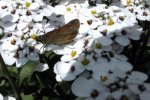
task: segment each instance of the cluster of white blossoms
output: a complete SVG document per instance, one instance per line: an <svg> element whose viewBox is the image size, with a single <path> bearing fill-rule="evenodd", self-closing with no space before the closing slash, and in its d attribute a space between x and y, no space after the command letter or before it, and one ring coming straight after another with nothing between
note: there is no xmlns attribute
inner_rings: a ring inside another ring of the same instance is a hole
<svg viewBox="0 0 150 100"><path fill-rule="evenodd" d="M142 28L138 24L138 20L150 21L150 17L149 8L146 8L144 3L140 0L122 0L122 6L107 6L103 4L96 4L96 6L90 6L86 0L82 0L74 1L73 3L69 2L64 2L59 4L54 7L44 3L42 0L0 0L0 25L4 30L4 36L1 40L1 44L0 51L2 56L4 60L7 65L11 65L15 63L17 67L21 67L29 61L31 60L34 61L39 62L39 67L38 65L36 71L43 71L49 68L47 64L40 63L39 58L39 54L40 54L47 50L53 50L57 54L62 56L60 60L56 63L54 67L54 71L56 74L56 81L70 81L75 80L72 85L71 89L74 94L79 97L82 97L86 100L125 100L135 100L140 98L142 100L148 100L150 97L150 84L144 82L148 77L147 75L141 72L136 71L132 71L133 67L128 61L128 59L125 55L119 54L123 51L124 47L130 44L130 40L139 40L142 33ZM36 40L37 36L41 35L60 27L74 19L79 19L80 25L79 32L73 43L66 45L62 46L50 44L45 48L44 44L43 44ZM118 5L119 0L118 2L113 4Z"/></svg>

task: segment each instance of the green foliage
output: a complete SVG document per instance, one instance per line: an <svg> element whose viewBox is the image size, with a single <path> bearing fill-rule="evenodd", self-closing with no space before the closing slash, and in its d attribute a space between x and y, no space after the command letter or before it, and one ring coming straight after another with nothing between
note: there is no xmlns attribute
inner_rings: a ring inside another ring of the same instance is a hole
<svg viewBox="0 0 150 100"><path fill-rule="evenodd" d="M71 86L68 82L62 81L64 82L61 82L58 84L61 88L64 93L69 94L70 94L71 90L70 92Z"/></svg>
<svg viewBox="0 0 150 100"><path fill-rule="evenodd" d="M37 63L32 61L29 61L29 62L25 64L21 70L19 77L19 86L21 86L22 82L27 78L31 77L34 71L35 71L35 66L36 68Z"/></svg>
<svg viewBox="0 0 150 100"><path fill-rule="evenodd" d="M51 51L46 51L44 54L47 58L51 56L49 55L52 55L53 53L53 51L49 50Z"/></svg>
<svg viewBox="0 0 150 100"><path fill-rule="evenodd" d="M88 1L89 5L92 6L96 6L96 5L95 1L89 0Z"/></svg>
<svg viewBox="0 0 150 100"><path fill-rule="evenodd" d="M35 100L33 96L31 95L33 94L27 95L26 95L23 93L21 93L22 100Z"/></svg>

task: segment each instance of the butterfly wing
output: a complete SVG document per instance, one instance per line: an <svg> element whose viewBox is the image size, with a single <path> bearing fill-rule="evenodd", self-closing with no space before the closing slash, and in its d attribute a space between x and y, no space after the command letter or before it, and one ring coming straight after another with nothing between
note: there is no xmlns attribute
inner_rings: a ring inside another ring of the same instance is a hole
<svg viewBox="0 0 150 100"><path fill-rule="evenodd" d="M40 37L41 38L41 42L45 44L53 44L60 45L69 43L73 41L76 36L78 32L78 30L80 26L79 20L77 19L75 19L71 21L67 24L59 28L49 32L45 34Z"/></svg>

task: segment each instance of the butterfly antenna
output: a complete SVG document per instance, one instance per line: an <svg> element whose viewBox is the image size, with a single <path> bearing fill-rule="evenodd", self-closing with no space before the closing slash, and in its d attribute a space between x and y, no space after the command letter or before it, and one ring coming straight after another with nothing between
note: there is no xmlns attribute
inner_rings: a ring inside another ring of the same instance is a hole
<svg viewBox="0 0 150 100"><path fill-rule="evenodd" d="M45 44L40 49L40 51L42 50L41 54L43 54L45 52L45 49L44 48L46 48L47 45ZM42 49L43 49L43 50Z"/></svg>

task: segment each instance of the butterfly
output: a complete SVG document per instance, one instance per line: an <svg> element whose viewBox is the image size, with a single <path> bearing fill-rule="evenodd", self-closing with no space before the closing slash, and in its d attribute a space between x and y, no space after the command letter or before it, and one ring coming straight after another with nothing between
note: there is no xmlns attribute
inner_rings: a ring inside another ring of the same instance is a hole
<svg viewBox="0 0 150 100"><path fill-rule="evenodd" d="M79 27L80 27L80 23L78 19L75 19L71 21L63 26L59 28L49 32L45 34L38 37L38 39L41 43L49 45L50 44L60 45L64 45L70 43L74 41L74 39L78 33Z"/></svg>

